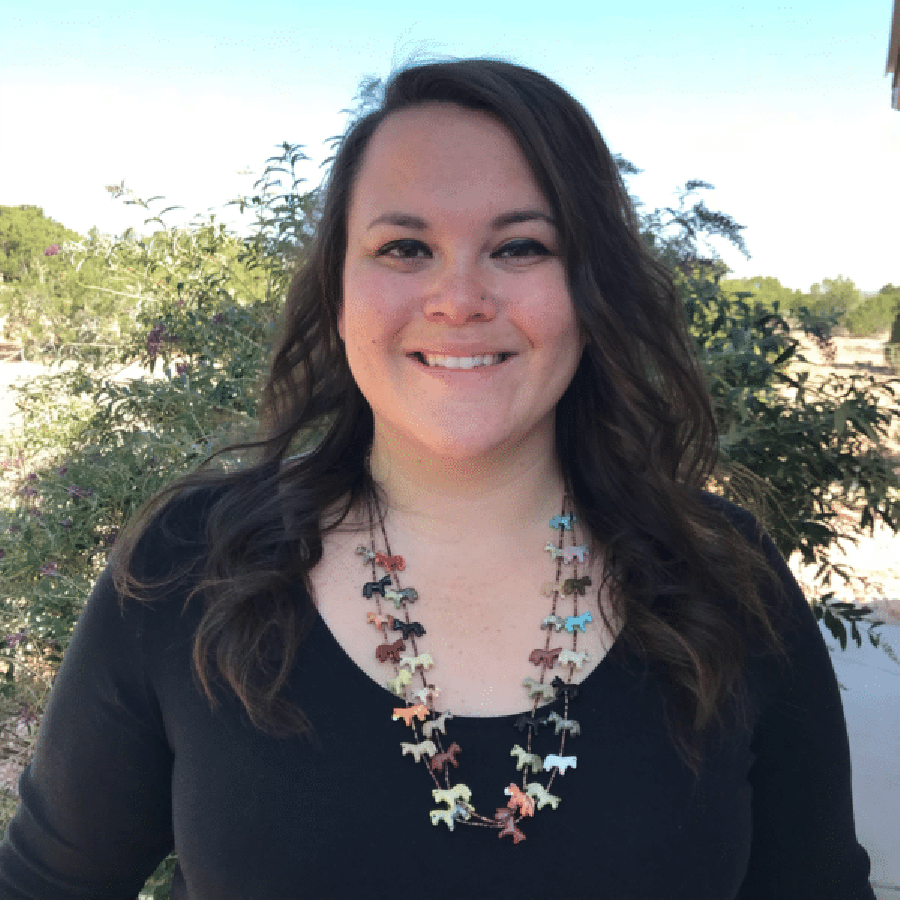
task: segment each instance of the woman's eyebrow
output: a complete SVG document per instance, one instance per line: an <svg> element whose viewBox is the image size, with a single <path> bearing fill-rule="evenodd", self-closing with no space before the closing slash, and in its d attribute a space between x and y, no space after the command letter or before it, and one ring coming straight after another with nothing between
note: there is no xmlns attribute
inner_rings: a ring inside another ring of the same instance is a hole
<svg viewBox="0 0 900 900"><path fill-rule="evenodd" d="M367 230L371 230L374 227L380 224L390 224L395 226L417 230L427 230L428 226L424 219L413 215L399 212L391 212L380 216L375 219L368 225Z"/></svg>
<svg viewBox="0 0 900 900"><path fill-rule="evenodd" d="M500 230L508 226L536 220L543 221L555 228L556 224L552 217L540 210L524 209L499 214L490 222L492 230ZM380 224L387 224L419 231L425 231L429 227L426 221L420 217L411 214L399 212L389 212L376 218L368 225L367 231Z"/></svg>
<svg viewBox="0 0 900 900"><path fill-rule="evenodd" d="M556 228L556 223L551 216L539 210L529 209L517 210L502 214L496 217L492 220L491 225L494 230L499 230L510 225L523 223L536 220L543 221Z"/></svg>

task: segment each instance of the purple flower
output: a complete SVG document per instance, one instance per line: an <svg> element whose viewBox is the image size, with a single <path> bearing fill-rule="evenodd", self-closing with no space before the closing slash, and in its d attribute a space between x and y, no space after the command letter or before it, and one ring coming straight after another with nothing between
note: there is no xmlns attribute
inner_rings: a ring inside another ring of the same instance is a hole
<svg viewBox="0 0 900 900"><path fill-rule="evenodd" d="M8 533L13 534L17 533L21 530L21 526L17 524L11 524L8 528Z"/></svg>
<svg viewBox="0 0 900 900"><path fill-rule="evenodd" d="M43 253L44 256L54 256L59 254L60 250L59 246L55 244L52 244L46 248Z"/></svg>
<svg viewBox="0 0 900 900"><path fill-rule="evenodd" d="M212 318L211 322L215 325L221 324L225 319L224 313L216 313Z"/></svg>
<svg viewBox="0 0 900 900"><path fill-rule="evenodd" d="M68 466L64 466L59 469L59 476L61 477L65 475L67 471Z"/></svg>
<svg viewBox="0 0 900 900"><path fill-rule="evenodd" d="M86 499L92 496L93 492L91 489L83 488L73 484L67 488L67 493L72 496L76 496L83 499Z"/></svg>
<svg viewBox="0 0 900 900"><path fill-rule="evenodd" d="M185 363L178 363L176 366L176 371L179 376L184 376L188 371L189 366Z"/></svg>
<svg viewBox="0 0 900 900"><path fill-rule="evenodd" d="M40 568L39 573L44 576L58 576L57 563L52 561L46 563Z"/></svg>
<svg viewBox="0 0 900 900"><path fill-rule="evenodd" d="M36 481L38 477L36 473L30 473L28 476L28 480L32 482Z"/></svg>
<svg viewBox="0 0 900 900"><path fill-rule="evenodd" d="M4 639L10 648L14 648L26 638L27 630L27 626L17 633L7 635Z"/></svg>
<svg viewBox="0 0 900 900"><path fill-rule="evenodd" d="M36 496L38 493L37 489L31 486L25 486L21 488L20 493L24 496Z"/></svg>
<svg viewBox="0 0 900 900"><path fill-rule="evenodd" d="M168 333L162 323L156 323L148 333L146 340L146 349L151 358L155 359L160 346L163 342L173 344L177 342L179 336Z"/></svg>
<svg viewBox="0 0 900 900"><path fill-rule="evenodd" d="M38 721L38 716L26 702L20 710L18 716L18 723L27 726Z"/></svg>
<svg viewBox="0 0 900 900"><path fill-rule="evenodd" d="M4 559L6 555L6 550L2 548L0 548L0 560Z"/></svg>
<svg viewBox="0 0 900 900"><path fill-rule="evenodd" d="M60 524L64 529L70 530L73 526L72 520L67 518L61 521Z"/></svg>
<svg viewBox="0 0 900 900"><path fill-rule="evenodd" d="M109 546L114 545L118 535L118 530L113 530L103 536L103 541L104 545Z"/></svg>

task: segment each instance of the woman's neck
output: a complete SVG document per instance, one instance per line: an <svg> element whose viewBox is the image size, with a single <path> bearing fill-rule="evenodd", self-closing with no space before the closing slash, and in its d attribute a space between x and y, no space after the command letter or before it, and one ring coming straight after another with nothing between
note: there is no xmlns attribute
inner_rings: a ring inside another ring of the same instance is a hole
<svg viewBox="0 0 900 900"><path fill-rule="evenodd" d="M505 460L505 464L486 465L483 460L473 463L445 459L431 464L420 458L408 461L393 453L380 452L376 442L373 447L370 465L372 476L386 497L388 518L393 531L401 530L417 538L457 544L471 541L489 546L516 542L519 537L539 526L546 528L546 520L561 513L564 485L561 469L554 453Z"/></svg>

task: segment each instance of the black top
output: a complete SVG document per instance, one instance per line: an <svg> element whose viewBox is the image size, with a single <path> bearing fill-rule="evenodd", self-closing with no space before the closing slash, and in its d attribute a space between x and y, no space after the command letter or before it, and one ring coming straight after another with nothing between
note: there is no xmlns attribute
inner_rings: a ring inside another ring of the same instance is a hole
<svg viewBox="0 0 900 900"><path fill-rule="evenodd" d="M109 573L102 574L82 613L49 698L32 761L19 779L21 802L0 849L1 900L134 900L146 879L174 847L178 855L171 900L294 900L298 898L547 898L624 900L873 900L867 854L855 838L849 745L836 674L814 616L772 542L764 539L765 551L786 585L796 622L784 630L794 667L791 675L771 657L753 656L748 671L755 702L752 735L735 728L711 748L698 782L680 760L666 732L657 678L619 638L570 704L569 716L581 722L581 736L567 738L565 754L577 755L577 767L557 776L550 791L561 799L520 823L527 840L517 843L485 827L431 825L433 783L424 765L401 753L400 742L412 740L410 727L390 717L399 700L370 678L347 656L320 618L300 650L286 694L310 716L321 743L268 737L253 727L236 698L219 689L220 707L213 712L192 679L190 653L202 606L193 601L182 615L185 590L175 590L150 605L128 602L122 615ZM509 750L524 737L514 728L515 716L452 718L443 741L462 747L453 781L471 787L473 806L485 816L507 803L502 788L521 779ZM154 573L198 551L176 547L152 527L139 546L137 570ZM198 535L203 505L195 498L176 517L186 534ZM558 752L559 738L541 729L531 749L541 755ZM754 521L730 505L729 516L749 535Z"/></svg>

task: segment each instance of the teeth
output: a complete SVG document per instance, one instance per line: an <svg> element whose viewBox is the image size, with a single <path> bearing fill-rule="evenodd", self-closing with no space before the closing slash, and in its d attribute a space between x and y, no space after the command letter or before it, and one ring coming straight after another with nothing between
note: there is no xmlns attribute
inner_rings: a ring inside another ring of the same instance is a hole
<svg viewBox="0 0 900 900"><path fill-rule="evenodd" d="M503 361L505 354L498 354L469 357L456 357L425 354L421 355L428 367L434 367L468 369L484 366L496 365Z"/></svg>

